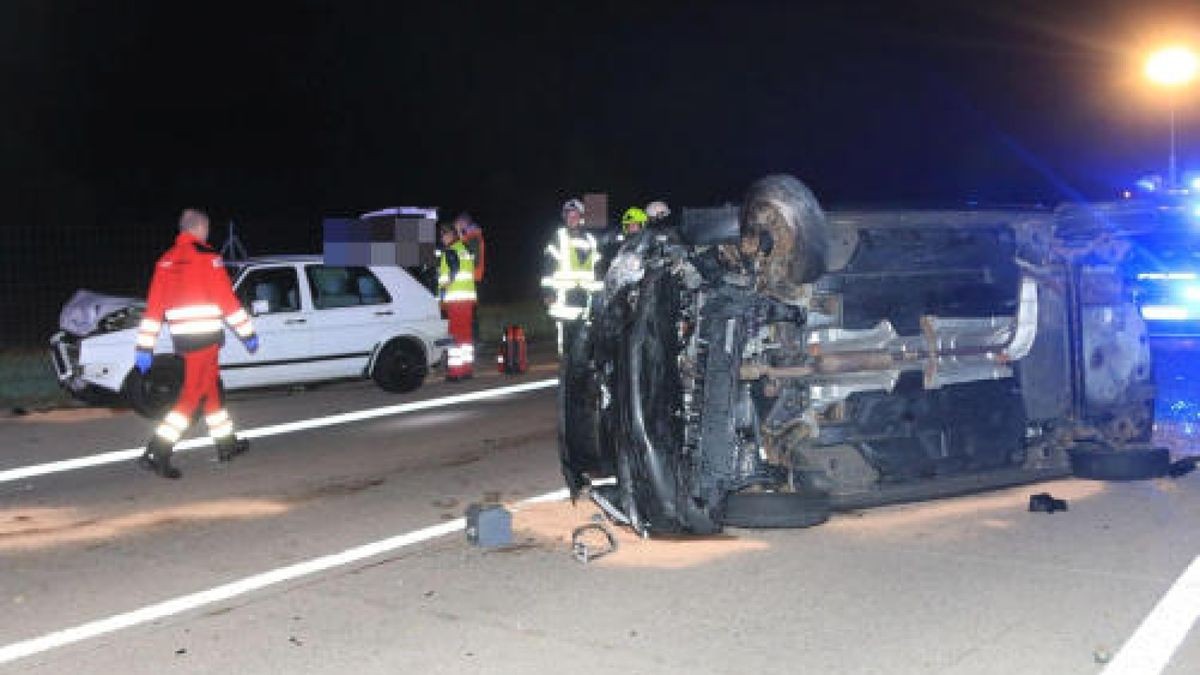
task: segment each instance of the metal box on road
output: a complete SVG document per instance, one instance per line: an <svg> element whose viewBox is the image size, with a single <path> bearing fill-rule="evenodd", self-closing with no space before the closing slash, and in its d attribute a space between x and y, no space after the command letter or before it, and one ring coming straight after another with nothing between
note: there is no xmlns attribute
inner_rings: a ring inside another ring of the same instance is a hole
<svg viewBox="0 0 1200 675"><path fill-rule="evenodd" d="M466 514L466 534L469 542L479 547L492 547L505 546L512 543L512 517L510 512L502 506L497 504L473 504L468 507Z"/></svg>

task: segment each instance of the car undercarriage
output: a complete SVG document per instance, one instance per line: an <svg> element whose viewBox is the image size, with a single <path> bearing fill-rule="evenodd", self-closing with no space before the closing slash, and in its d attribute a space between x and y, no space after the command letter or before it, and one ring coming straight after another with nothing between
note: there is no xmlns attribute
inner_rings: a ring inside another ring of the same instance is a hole
<svg viewBox="0 0 1200 675"><path fill-rule="evenodd" d="M625 243L606 270L605 289L560 362L560 450L564 476L575 494L586 490L614 517L644 533L714 533L724 526L797 527L822 523L831 511L958 494L1067 475L1124 479L1161 475L1170 458L1151 444L1154 391L1146 329L1116 268L1127 249L1103 216L1077 208L951 211L888 210L823 212L811 191L791 176L769 176L752 185L741 207L686 209L677 225L645 231Z"/></svg>

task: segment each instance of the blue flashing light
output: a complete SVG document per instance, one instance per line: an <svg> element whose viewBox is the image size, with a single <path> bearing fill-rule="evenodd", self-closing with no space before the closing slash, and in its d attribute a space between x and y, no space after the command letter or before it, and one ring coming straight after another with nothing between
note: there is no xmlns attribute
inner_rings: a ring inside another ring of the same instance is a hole
<svg viewBox="0 0 1200 675"><path fill-rule="evenodd" d="M1193 272L1143 272L1136 275L1137 280L1175 281L1193 281L1197 279L1197 274Z"/></svg>
<svg viewBox="0 0 1200 675"><path fill-rule="evenodd" d="M1190 317L1190 313L1187 307L1171 305L1146 305L1141 308L1141 313L1144 319L1154 321L1187 321Z"/></svg>
<svg viewBox="0 0 1200 675"><path fill-rule="evenodd" d="M1189 184L1192 191L1200 193L1200 176L1196 176L1191 179Z"/></svg>
<svg viewBox="0 0 1200 675"><path fill-rule="evenodd" d="M1135 184L1137 188L1145 192L1152 193L1157 190L1157 182L1150 178L1143 178L1138 180L1137 180Z"/></svg>

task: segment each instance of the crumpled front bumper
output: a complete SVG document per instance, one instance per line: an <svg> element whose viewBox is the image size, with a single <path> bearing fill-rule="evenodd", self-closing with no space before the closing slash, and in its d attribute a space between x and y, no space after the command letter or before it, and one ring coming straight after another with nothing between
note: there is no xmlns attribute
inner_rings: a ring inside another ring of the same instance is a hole
<svg viewBox="0 0 1200 675"><path fill-rule="evenodd" d="M80 365L80 344L78 339L62 330L52 336L50 340L50 355L57 379L60 385L72 391L79 391L87 384L82 379L82 369Z"/></svg>
<svg viewBox="0 0 1200 675"><path fill-rule="evenodd" d="M61 330L50 338L50 356L60 386L74 394L81 394L92 387L119 393L132 366L133 350L133 330L126 330L102 335L79 338Z"/></svg>

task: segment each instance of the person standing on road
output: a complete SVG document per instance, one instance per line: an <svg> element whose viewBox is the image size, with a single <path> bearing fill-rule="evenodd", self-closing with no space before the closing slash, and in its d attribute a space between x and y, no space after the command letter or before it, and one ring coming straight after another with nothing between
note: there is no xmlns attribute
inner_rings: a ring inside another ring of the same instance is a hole
<svg viewBox="0 0 1200 675"><path fill-rule="evenodd" d="M477 299L475 287L475 274L474 257L464 242L459 238L454 225L445 223L440 226L441 243L438 284L440 301L445 315L449 323L449 331L455 343L448 349L446 380L456 381L472 377L474 360L473 323Z"/></svg>
<svg viewBox="0 0 1200 675"><path fill-rule="evenodd" d="M453 224L458 237L466 246L473 258L474 268L475 289L478 297L485 274L486 256L486 245L481 227L474 220L468 212L462 212L455 219ZM472 335L474 340L480 340L478 301L472 313Z"/></svg>
<svg viewBox="0 0 1200 675"><path fill-rule="evenodd" d="M559 354L563 354L574 340L591 306L591 296L604 287L595 275L600 253L596 239L583 229L585 209L580 199L571 199L563 204L562 215L564 226L557 230L554 238L545 248L545 274L541 283L550 316L557 322Z"/></svg>
<svg viewBox="0 0 1200 675"><path fill-rule="evenodd" d="M601 255L597 265L597 279L603 279L624 244L645 228L648 220L647 214L639 207L630 207L622 215L620 229L612 232L606 232L599 238Z"/></svg>
<svg viewBox="0 0 1200 675"><path fill-rule="evenodd" d="M224 340L224 324L228 324L251 354L258 350L258 339L250 319L235 295L219 253L208 245L209 220L206 214L196 209L185 209L180 219L179 233L173 245L157 262L150 286L146 308L137 333L135 367L144 376L149 373L153 360L153 350L164 321L171 336L175 353L184 359L184 378L178 399L156 431L139 461L140 466L167 478L178 479L182 473L170 463L173 447L190 425L193 416L202 406L207 426L216 446L219 461L229 461L249 448L248 441L235 437L233 424L221 401L218 355Z"/></svg>
<svg viewBox="0 0 1200 675"><path fill-rule="evenodd" d="M640 232L646 227L649 219L646 212L642 209L637 207L631 207L624 212L621 222L621 241L626 240Z"/></svg>

